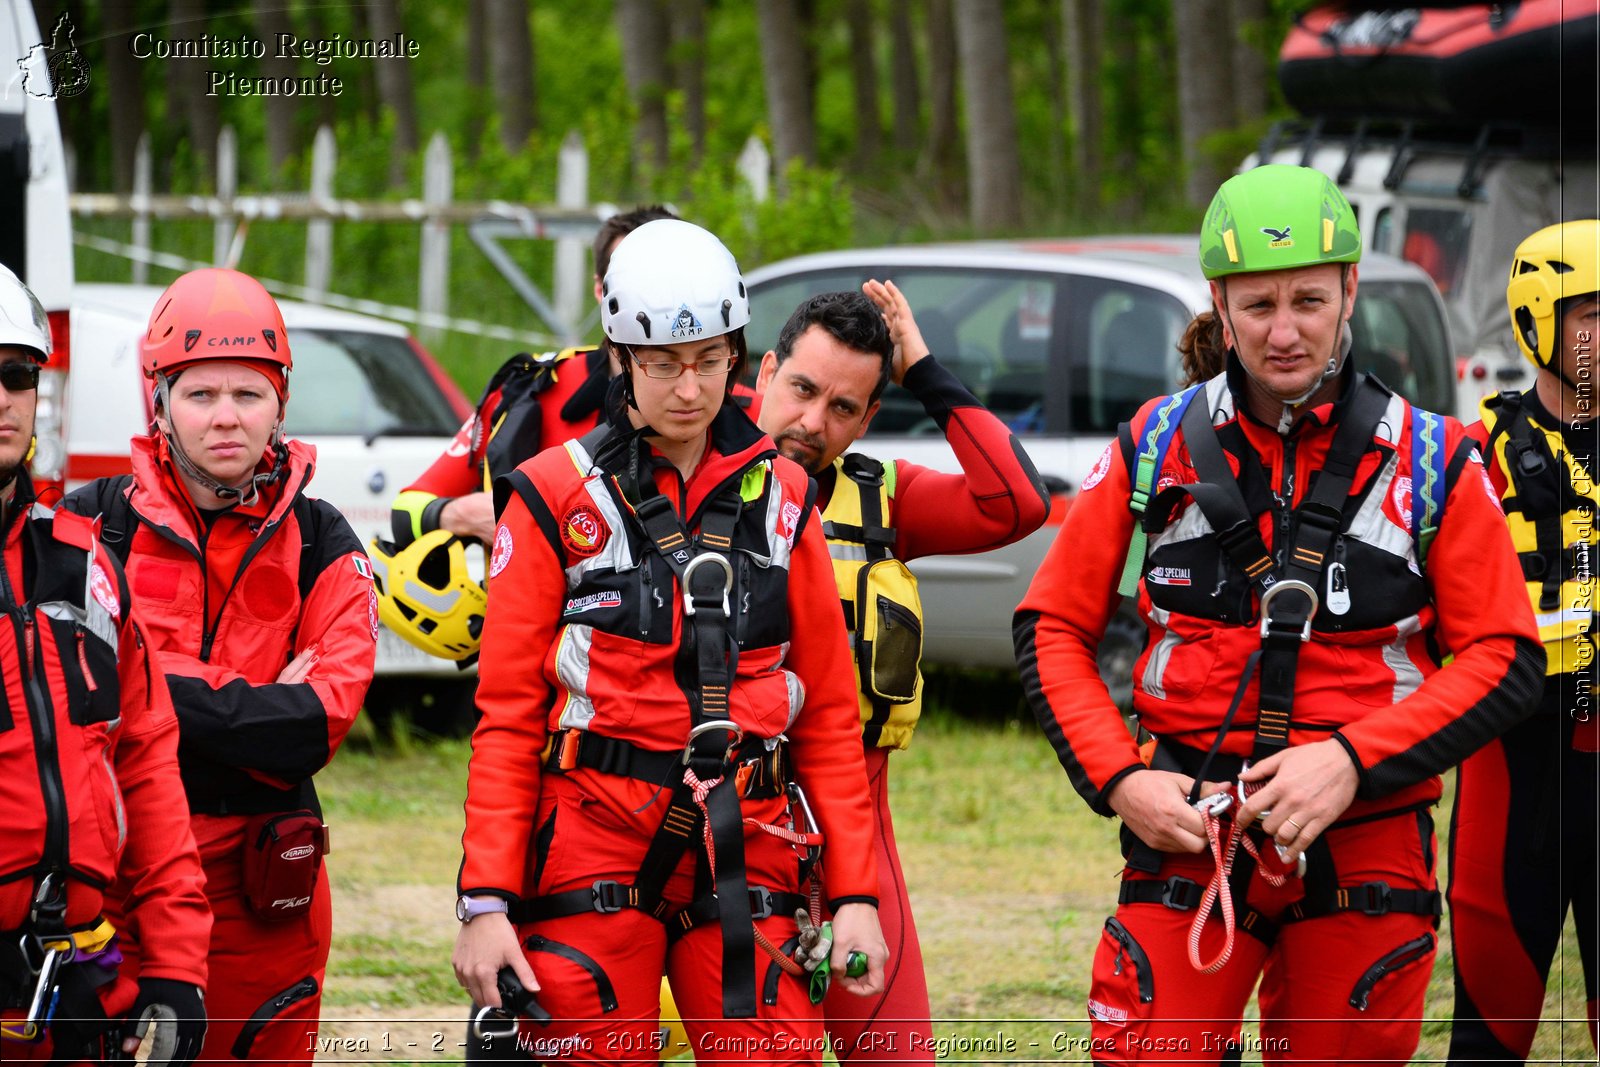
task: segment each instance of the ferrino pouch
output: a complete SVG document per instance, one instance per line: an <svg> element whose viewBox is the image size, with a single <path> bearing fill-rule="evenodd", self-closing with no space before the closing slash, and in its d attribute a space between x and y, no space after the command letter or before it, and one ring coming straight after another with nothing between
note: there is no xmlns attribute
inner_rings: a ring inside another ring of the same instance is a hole
<svg viewBox="0 0 1600 1067"><path fill-rule="evenodd" d="M856 635L859 682L862 692L893 705L915 700L920 680L919 667L922 651L921 601L916 579L901 560L890 558L869 562L858 571Z"/></svg>
<svg viewBox="0 0 1600 1067"><path fill-rule="evenodd" d="M323 856L327 850L327 828L316 814L306 809L287 813L271 813L255 816L247 823L243 861L243 888L247 904L258 918L273 921L296 919L309 913Z"/></svg>

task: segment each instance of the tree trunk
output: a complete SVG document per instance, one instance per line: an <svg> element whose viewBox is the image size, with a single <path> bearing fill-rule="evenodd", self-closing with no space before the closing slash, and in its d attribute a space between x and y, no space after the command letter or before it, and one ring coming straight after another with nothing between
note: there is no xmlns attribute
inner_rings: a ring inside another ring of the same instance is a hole
<svg viewBox="0 0 1600 1067"><path fill-rule="evenodd" d="M198 59L170 60L174 68L172 75L178 82L179 98L182 102L188 139L207 181L214 180L218 134L220 130L219 97L207 95L207 61ZM200 34L207 23L204 0L170 0L169 21L178 34Z"/></svg>
<svg viewBox="0 0 1600 1067"><path fill-rule="evenodd" d="M109 106L112 176L116 191L126 192L132 189L137 143L145 128L141 64L129 50L129 39L138 26L134 0L106 0L101 15L105 38L104 49L106 72L110 87Z"/></svg>
<svg viewBox="0 0 1600 1067"><path fill-rule="evenodd" d="M959 170L958 127L956 105L957 56L950 0L930 0L926 6L930 107L930 118L924 156L919 165L919 173L938 187L937 191L952 199L956 196Z"/></svg>
<svg viewBox="0 0 1600 1067"><path fill-rule="evenodd" d="M1061 12L1058 7L1054 12L1047 11L1042 14L1044 43L1046 49L1049 77L1048 87L1051 119L1047 137L1047 146L1051 191L1054 201L1059 204L1068 203L1069 187L1067 138L1068 118L1065 83L1064 28Z"/></svg>
<svg viewBox="0 0 1600 1067"><path fill-rule="evenodd" d="M662 45L669 37L664 0L617 0L616 13L626 82L637 113L634 141L634 165L639 174L664 168L668 159L668 143L664 94L668 83L666 52Z"/></svg>
<svg viewBox="0 0 1600 1067"><path fill-rule="evenodd" d="M875 19L871 0L846 0L845 15L848 22L856 120L855 165L860 172L871 168L881 150L882 136L876 56Z"/></svg>
<svg viewBox="0 0 1600 1067"><path fill-rule="evenodd" d="M266 46L266 53L258 62L262 76L289 80L299 74L299 61L289 57L279 57L276 43L279 34L289 34L294 32L286 7L280 0L253 0L253 15L257 32ZM269 161L274 172L281 171L296 151L298 98L282 95L273 95L265 98L265 132Z"/></svg>
<svg viewBox="0 0 1600 1067"><path fill-rule="evenodd" d="M488 59L487 30L487 0L468 0L466 12L465 47L465 79L468 90L468 108L464 134L466 159L476 162L479 155L487 106L487 79Z"/></svg>
<svg viewBox="0 0 1600 1067"><path fill-rule="evenodd" d="M391 151L390 183L397 186L405 180L407 158L418 150L419 142L416 108L409 59L375 61L378 94L384 106L393 113L395 121L395 136ZM369 33L377 40L390 39L404 29L399 0L369 0L366 7Z"/></svg>
<svg viewBox="0 0 1600 1067"><path fill-rule="evenodd" d="M791 160L799 159L811 164L815 159L815 136L812 93L808 53L804 46L805 26L797 0L760 0L757 11L767 108L774 141L774 159L780 194L784 191L784 171Z"/></svg>
<svg viewBox="0 0 1600 1067"><path fill-rule="evenodd" d="M537 123L534 74L535 59L529 22L530 14L527 0L487 0L485 16L490 74L499 120L500 139L508 155L520 153Z"/></svg>
<svg viewBox="0 0 1600 1067"><path fill-rule="evenodd" d="M891 74L893 98L893 145L908 157L915 153L921 139L921 108L920 89L916 58L917 52L912 23L910 0L892 0L890 19L891 47Z"/></svg>
<svg viewBox="0 0 1600 1067"><path fill-rule="evenodd" d="M682 96L684 125L691 139L694 163L698 164L704 155L706 136L706 102L705 79L706 46L705 29L706 0L672 0L672 18L674 82Z"/></svg>
<svg viewBox="0 0 1600 1067"><path fill-rule="evenodd" d="M1100 0L1062 0L1067 55L1068 105L1072 135L1072 157L1079 208L1092 211L1101 201L1103 174L1103 137L1104 121L1101 88L1102 73L1103 15Z"/></svg>
<svg viewBox="0 0 1600 1067"><path fill-rule="evenodd" d="M1180 132L1185 168L1185 198L1192 206L1204 207L1227 172L1218 161L1202 150L1203 139L1232 125L1234 112L1231 63L1217 61L1219 57L1232 57L1234 46L1228 19L1229 0L1173 0L1176 43Z"/></svg>
<svg viewBox="0 0 1600 1067"><path fill-rule="evenodd" d="M1015 228L1022 223L1020 157L1003 11L1001 0L957 0L954 6L956 34L966 112L967 165L970 178L969 212L973 227L980 231Z"/></svg>
<svg viewBox="0 0 1600 1067"><path fill-rule="evenodd" d="M1233 71L1236 121L1242 124L1254 122L1265 115L1269 101L1269 87L1272 71L1271 50L1266 36L1271 32L1269 0L1232 0L1231 18L1235 40Z"/></svg>

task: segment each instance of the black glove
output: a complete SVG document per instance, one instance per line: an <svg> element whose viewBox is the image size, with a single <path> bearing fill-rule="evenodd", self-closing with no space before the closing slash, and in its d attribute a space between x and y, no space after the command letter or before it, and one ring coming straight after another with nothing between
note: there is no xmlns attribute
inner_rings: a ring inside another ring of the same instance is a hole
<svg viewBox="0 0 1600 1067"><path fill-rule="evenodd" d="M143 978L138 982L138 996L122 1027L122 1036L143 1039L150 1031L152 1044L148 1058L148 1067L188 1067L199 1055L206 1030L206 1017L201 990L195 985L171 979Z"/></svg>

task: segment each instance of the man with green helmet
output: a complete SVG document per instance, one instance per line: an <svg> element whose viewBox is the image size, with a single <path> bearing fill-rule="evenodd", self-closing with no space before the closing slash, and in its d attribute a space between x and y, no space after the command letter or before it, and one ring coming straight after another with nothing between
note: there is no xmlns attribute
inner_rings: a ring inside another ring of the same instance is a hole
<svg viewBox="0 0 1600 1067"><path fill-rule="evenodd" d="M1274 164L1233 177L1220 188L1205 218L1200 255L1229 357L1217 377L1142 406L1086 480L1014 620L1019 664L1031 704L1076 789L1099 814L1121 816L1125 862L1116 915L1106 921L1087 1001L1098 1063L1140 1060L1234 1061L1246 1044L1239 1020L1260 977L1261 1029L1248 1046L1268 1060L1406 1060L1416 1047L1440 911L1431 808L1441 796L1440 773L1529 713L1543 657L1502 517L1471 441L1456 421L1416 409L1350 363L1348 321L1356 299L1360 235L1349 203L1323 174ZM1097 672L1095 652L1120 591L1136 596L1150 639L1132 680L1139 736L1131 736Z"/></svg>
<svg viewBox="0 0 1600 1067"><path fill-rule="evenodd" d="M1490 396L1482 402L1482 421L1470 430L1486 453L1491 482L1501 499L1548 661L1538 712L1467 759L1459 770L1449 880L1456 999L1449 1062L1524 1061L1532 1047L1545 997L1547 980L1569 908L1573 911L1584 977L1591 1042L1596 1028L1597 953L1596 900L1600 878L1597 836L1600 813L1600 723L1595 709L1597 536L1595 344L1600 332L1600 219L1583 219L1546 227L1526 238L1514 253L1506 294L1516 342L1538 372L1533 389Z"/></svg>

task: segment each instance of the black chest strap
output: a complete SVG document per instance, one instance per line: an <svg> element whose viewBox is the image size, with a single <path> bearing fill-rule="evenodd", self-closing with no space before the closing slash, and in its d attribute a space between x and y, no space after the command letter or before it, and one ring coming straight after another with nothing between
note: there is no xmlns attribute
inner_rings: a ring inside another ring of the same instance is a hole
<svg viewBox="0 0 1600 1067"><path fill-rule="evenodd" d="M1212 750L1219 748L1253 674L1260 670L1260 702L1252 759L1261 760L1287 747L1299 650L1309 639L1324 577L1361 460L1391 399L1388 391L1365 375L1356 380L1354 390L1314 484L1291 513L1288 539L1277 562L1260 533L1259 523L1249 509L1217 435L1208 404L1189 404L1180 425L1197 477L1196 482L1168 488L1157 495L1145 515L1147 532L1163 529L1183 497L1191 498L1214 530L1217 541L1234 566L1251 582L1259 595L1261 648L1248 664Z"/></svg>

